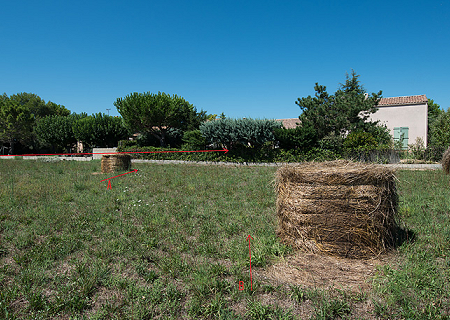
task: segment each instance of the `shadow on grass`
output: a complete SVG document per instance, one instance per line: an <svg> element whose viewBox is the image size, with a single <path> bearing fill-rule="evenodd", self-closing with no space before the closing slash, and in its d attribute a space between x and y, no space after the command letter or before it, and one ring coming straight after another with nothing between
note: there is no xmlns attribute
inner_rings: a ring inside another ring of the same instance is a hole
<svg viewBox="0 0 450 320"><path fill-rule="evenodd" d="M411 243L415 242L416 238L416 234L411 230L409 230L406 228L397 225L395 226L394 226L392 231L393 236L392 243L393 248L395 249L401 246L405 243Z"/></svg>

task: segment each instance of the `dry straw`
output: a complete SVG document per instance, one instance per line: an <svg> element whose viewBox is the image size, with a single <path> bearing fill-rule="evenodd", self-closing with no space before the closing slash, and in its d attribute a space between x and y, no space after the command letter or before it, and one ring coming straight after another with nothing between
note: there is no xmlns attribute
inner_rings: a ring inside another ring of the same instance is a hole
<svg viewBox="0 0 450 320"><path fill-rule="evenodd" d="M116 155L104 155L102 156L101 165L101 169L102 173L113 173L113 172L129 170L131 166L131 159L130 155L126 154L118 154Z"/></svg>
<svg viewBox="0 0 450 320"><path fill-rule="evenodd" d="M443 155L442 162L442 166L445 173L446 174L450 174L450 146L445 152Z"/></svg>
<svg viewBox="0 0 450 320"><path fill-rule="evenodd" d="M278 235L284 243L309 252L322 252L334 255L355 258L364 258L379 254L393 245L397 204L398 200L395 183L396 179L393 170L378 165L357 163L346 161L334 161L318 163L306 163L296 166L287 165L280 168L276 173L277 203L277 212L279 224Z"/></svg>

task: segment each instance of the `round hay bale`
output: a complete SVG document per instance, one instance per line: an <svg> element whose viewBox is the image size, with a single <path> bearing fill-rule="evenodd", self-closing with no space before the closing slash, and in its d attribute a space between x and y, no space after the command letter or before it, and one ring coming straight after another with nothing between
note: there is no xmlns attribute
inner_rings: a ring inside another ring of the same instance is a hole
<svg viewBox="0 0 450 320"><path fill-rule="evenodd" d="M442 162L442 166L445 174L450 174L450 146L445 152L443 155Z"/></svg>
<svg viewBox="0 0 450 320"><path fill-rule="evenodd" d="M346 161L332 161L319 163L307 163L296 166L286 165L277 170L276 178L278 229L277 234L285 244L310 252L322 252L345 257L358 258L364 258L379 254L394 244L395 217L397 209L398 198L395 183L396 178L393 170L378 165L357 163Z"/></svg>
<svg viewBox="0 0 450 320"><path fill-rule="evenodd" d="M101 169L102 173L110 173L129 170L131 166L131 156L127 154L115 154L113 155L104 155L102 156L101 165Z"/></svg>

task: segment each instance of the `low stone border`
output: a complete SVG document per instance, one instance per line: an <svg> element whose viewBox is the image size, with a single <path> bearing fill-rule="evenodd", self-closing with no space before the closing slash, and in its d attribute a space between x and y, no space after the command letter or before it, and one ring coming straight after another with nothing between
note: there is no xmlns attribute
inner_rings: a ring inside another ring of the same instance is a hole
<svg viewBox="0 0 450 320"><path fill-rule="evenodd" d="M279 167L286 164L296 165L300 165L302 163L258 163L246 162L242 163L228 162L190 161L174 160L154 160L132 159L131 162L134 163L146 163L169 164L193 164L202 165L237 166L252 166L275 167ZM421 170L442 170L442 164L403 164L399 163L397 164L381 164L384 166L400 169ZM23 160L35 160L52 162L65 160L68 161L90 161L94 159L93 157L72 157L62 156L56 157L48 156L50 157L42 156L23 156ZM0 159L14 159L16 156L2 156Z"/></svg>
<svg viewBox="0 0 450 320"><path fill-rule="evenodd" d="M192 161L170 160L152 160L132 159L132 163L147 163L170 164L188 164L211 165L238 166L259 166L278 167L282 166L286 164L295 165L301 165L301 163L256 163L246 162L242 163L226 162L219 162L197 161L199 162ZM442 170L442 164L398 164L380 164L383 166L401 169L426 170Z"/></svg>

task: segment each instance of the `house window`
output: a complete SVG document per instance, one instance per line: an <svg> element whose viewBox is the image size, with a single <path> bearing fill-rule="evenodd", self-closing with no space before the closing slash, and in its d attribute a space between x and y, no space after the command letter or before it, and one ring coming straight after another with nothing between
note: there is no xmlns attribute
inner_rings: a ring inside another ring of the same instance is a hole
<svg viewBox="0 0 450 320"><path fill-rule="evenodd" d="M407 149L408 147L409 136L408 134L409 128L407 127L395 127L394 130L394 142L401 142L402 149Z"/></svg>

